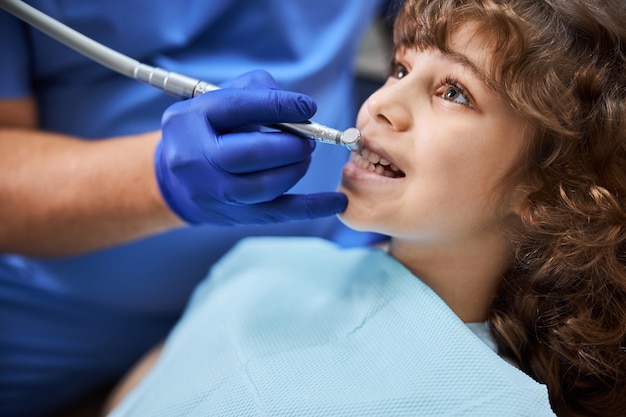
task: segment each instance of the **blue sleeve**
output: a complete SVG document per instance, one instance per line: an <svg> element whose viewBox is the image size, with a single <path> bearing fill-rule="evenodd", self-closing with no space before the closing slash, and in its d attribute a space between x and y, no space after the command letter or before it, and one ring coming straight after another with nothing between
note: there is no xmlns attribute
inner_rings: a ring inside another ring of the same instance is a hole
<svg viewBox="0 0 626 417"><path fill-rule="evenodd" d="M12 98L21 97L29 95L31 90L30 81L31 68L30 67L30 59L28 49L28 39L24 24L3 10L0 11L0 98Z"/></svg>

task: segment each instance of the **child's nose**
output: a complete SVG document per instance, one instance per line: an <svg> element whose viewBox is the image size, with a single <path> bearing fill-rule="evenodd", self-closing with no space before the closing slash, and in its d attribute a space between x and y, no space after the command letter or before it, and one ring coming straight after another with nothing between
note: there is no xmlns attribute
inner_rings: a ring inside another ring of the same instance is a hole
<svg viewBox="0 0 626 417"><path fill-rule="evenodd" d="M410 96L403 84L398 81L389 81L370 96L366 103L368 112L373 119L380 123L385 124L395 131L403 131L409 129L411 125L410 108L409 104Z"/></svg>

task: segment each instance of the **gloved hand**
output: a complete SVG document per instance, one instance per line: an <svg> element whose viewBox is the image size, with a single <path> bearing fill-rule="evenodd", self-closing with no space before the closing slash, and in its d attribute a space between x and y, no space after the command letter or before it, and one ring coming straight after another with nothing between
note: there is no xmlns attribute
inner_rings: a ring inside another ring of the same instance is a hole
<svg viewBox="0 0 626 417"><path fill-rule="evenodd" d="M345 195L333 192L304 195L282 195L304 175L310 163L310 157L316 143L287 133L251 130L261 125L283 122L300 122L308 119L316 112L316 103L309 97L301 94L279 90L275 80L265 71L253 71L222 85L222 89L210 92L186 101L175 103L166 110L162 119L162 138L157 147L154 160L156 176L161 193L170 208L185 221L192 224L237 225L273 223L329 216L344 210L347 204Z"/></svg>

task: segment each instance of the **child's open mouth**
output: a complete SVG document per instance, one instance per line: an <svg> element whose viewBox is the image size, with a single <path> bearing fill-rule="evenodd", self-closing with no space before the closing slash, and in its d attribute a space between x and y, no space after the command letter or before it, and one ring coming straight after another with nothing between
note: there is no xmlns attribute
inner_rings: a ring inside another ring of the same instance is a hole
<svg viewBox="0 0 626 417"><path fill-rule="evenodd" d="M351 158L353 162L360 168L381 175L392 178L400 178L405 176L404 172L377 154L367 149L361 149L360 151L352 153Z"/></svg>

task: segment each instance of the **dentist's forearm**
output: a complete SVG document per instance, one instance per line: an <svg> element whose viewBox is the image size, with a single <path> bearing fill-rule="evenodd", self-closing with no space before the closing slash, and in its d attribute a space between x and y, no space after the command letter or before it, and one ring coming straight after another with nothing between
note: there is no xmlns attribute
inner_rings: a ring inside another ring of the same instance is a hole
<svg viewBox="0 0 626 417"><path fill-rule="evenodd" d="M183 225L182 221L171 212L162 200L154 175L153 160L154 149L160 136L159 132L92 142L25 128L3 128L0 132L0 164L3 168L0 185L0 251L41 256L67 255L98 249L144 237Z"/></svg>

